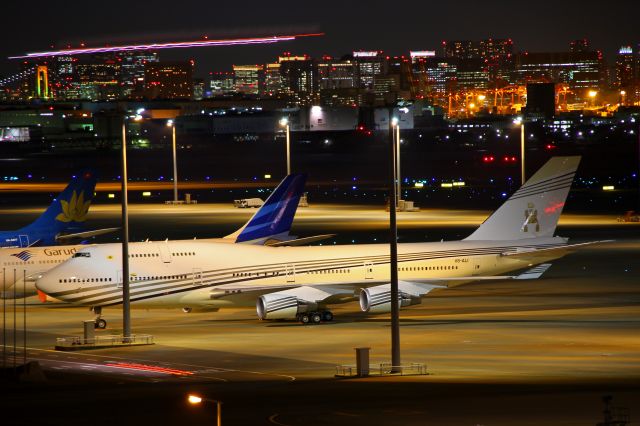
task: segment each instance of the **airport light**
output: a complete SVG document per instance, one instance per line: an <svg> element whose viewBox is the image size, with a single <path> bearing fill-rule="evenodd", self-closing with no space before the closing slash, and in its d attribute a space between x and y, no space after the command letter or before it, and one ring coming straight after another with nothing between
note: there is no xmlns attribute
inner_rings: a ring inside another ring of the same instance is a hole
<svg viewBox="0 0 640 426"><path fill-rule="evenodd" d="M284 127L285 128L286 136L286 153L287 171L287 175L291 174L290 159L290 126L289 121L287 117L282 117L279 122L280 126Z"/></svg>
<svg viewBox="0 0 640 426"><path fill-rule="evenodd" d="M193 394L189 394L187 398L188 402L193 405L198 405L205 401L212 402L216 404L216 412L217 426L221 426L222 422L221 421L221 408L222 402L218 400L215 400L201 397Z"/></svg>
<svg viewBox="0 0 640 426"><path fill-rule="evenodd" d="M202 398L198 396L194 395L188 395L188 402L192 404L199 404L202 402Z"/></svg>
<svg viewBox="0 0 640 426"><path fill-rule="evenodd" d="M129 240L128 217L128 199L127 194L128 188L127 184L128 179L127 174L127 152L126 147L127 143L126 130L126 116L123 116L122 125L122 130L121 151L122 155L121 164L122 169L121 174L121 189L122 197L121 201L122 211L122 287L123 309L123 340L127 343L131 335L130 299L129 278Z"/></svg>
<svg viewBox="0 0 640 426"><path fill-rule="evenodd" d="M590 90L588 93L588 97L591 99L592 107L595 107L595 100L598 94L599 93L595 90Z"/></svg>
<svg viewBox="0 0 640 426"><path fill-rule="evenodd" d="M396 373L400 372L401 361L400 340L399 306L397 302L399 298L398 277L398 259L397 214L395 206L393 204L396 198L395 167L395 157L396 149L394 141L394 131L393 120L389 119L390 155L389 210L389 220L390 268L390 276L391 334L391 372ZM387 104L389 112L388 117L392 117L394 112L394 108L392 104Z"/></svg>
<svg viewBox="0 0 640 426"><path fill-rule="evenodd" d="M399 124L400 122L397 117L392 117L391 123L394 132L394 136L395 164L396 195L396 207L400 206L400 201L402 197L401 190L401 175L400 148L400 128Z"/></svg>
<svg viewBox="0 0 640 426"><path fill-rule="evenodd" d="M175 124L174 120L167 120L167 126L172 128L172 145L173 167L173 185L174 203L177 203L178 199L178 190L177 185L178 181L177 170L177 159L176 136L176 131Z"/></svg>

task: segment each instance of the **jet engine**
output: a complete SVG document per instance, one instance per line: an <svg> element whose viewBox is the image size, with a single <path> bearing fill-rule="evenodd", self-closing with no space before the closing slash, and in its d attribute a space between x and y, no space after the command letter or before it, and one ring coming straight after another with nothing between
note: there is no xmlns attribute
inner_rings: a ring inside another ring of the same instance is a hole
<svg viewBox="0 0 640 426"><path fill-rule="evenodd" d="M284 319L296 319L299 313L307 312L309 306L307 302L296 297L289 295L278 293L271 293L260 296L257 300L256 307L258 316L261 320Z"/></svg>
<svg viewBox="0 0 640 426"><path fill-rule="evenodd" d="M387 313L391 311L391 284L383 285L361 289L359 299L360 307L363 312L374 313ZM410 284L400 282L398 287L398 306L403 307L420 304L421 302L420 294L416 294L414 287Z"/></svg>

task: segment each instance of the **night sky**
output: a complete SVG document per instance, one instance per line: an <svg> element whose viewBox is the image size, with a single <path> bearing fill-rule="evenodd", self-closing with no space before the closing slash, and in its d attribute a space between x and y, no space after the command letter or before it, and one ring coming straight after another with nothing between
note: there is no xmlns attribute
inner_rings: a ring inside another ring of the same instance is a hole
<svg viewBox="0 0 640 426"><path fill-rule="evenodd" d="M93 1L23 1L11 0L2 4L2 33L0 74L14 74L18 65L5 57L28 52L47 50L53 43L57 47L84 42L89 46L129 42L191 40L208 34L209 38L315 32L324 31L324 37L266 46L207 48L161 52L161 59L196 59L196 75L203 76L209 71L229 71L232 64L263 63L271 61L282 52L341 55L354 50L383 50L391 54L403 54L411 50L439 50L441 41L447 39L513 38L516 50L543 51L568 50L568 44L572 39L588 38L596 49L603 50L609 63L620 45L640 43L640 0L611 0L605 1L575 0L499 1L492 0L420 1L363 1L335 0L297 1L215 0L206 2L189 0L123 1L119 0Z"/></svg>

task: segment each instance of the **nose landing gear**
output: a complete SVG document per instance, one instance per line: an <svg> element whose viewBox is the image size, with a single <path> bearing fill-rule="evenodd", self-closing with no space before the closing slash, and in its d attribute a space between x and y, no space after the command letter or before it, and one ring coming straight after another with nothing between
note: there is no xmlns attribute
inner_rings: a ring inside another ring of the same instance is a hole
<svg viewBox="0 0 640 426"><path fill-rule="evenodd" d="M100 307L92 307L91 310L93 312L97 315L96 316L94 320L96 329L106 329L107 325L107 321L102 318L101 319L102 312L102 308Z"/></svg>

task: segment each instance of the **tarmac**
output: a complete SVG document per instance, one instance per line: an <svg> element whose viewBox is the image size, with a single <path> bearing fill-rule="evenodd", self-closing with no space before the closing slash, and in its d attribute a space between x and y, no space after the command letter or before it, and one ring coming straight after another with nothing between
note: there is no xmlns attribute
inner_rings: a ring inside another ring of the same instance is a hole
<svg viewBox="0 0 640 426"><path fill-rule="evenodd" d="M355 302L333 307L335 321L314 326L288 322L260 322L251 308L187 313L171 310L132 310L133 333L153 334L156 343L152 346L106 349L70 353L53 351L56 338L82 334L82 321L93 317L87 309L31 304L27 306L27 360L38 360L47 379L44 383L3 382L0 408L5 414L3 425L52 424L215 424L216 405L207 400L202 406L189 406L185 395L193 392L222 402L223 425L582 425L602 422L602 396L612 395L614 405L630 409L631 420L640 414L640 269L640 226L617 222L614 215L571 214L563 217L558 233L579 240L612 238L613 242L586 248L558 260L540 280L481 282L430 293L421 304L401 310L402 363L426 363L428 375L335 379L336 365L355 363L355 347L370 347L373 367L390 359L389 315L364 315ZM238 210L226 205L165 206L133 205L130 227L159 240L166 231L183 237L209 230L218 237L240 225L254 210ZM368 206L319 205L299 210L295 229L303 235L336 231L339 243L367 242L384 237L385 210ZM467 233L484 220L489 211L424 210L398 214L402 238L416 242L426 235L452 237ZM91 223L114 224L118 211L114 204L92 207ZM121 333L121 309L114 308L103 311L109 326L97 335ZM6 309L7 339L6 366L13 367L13 313L11 305ZM28 220L31 210L18 208L0 213L11 224ZM17 305L16 365L22 363L22 309ZM169 231L161 222L184 225L179 230Z"/></svg>

